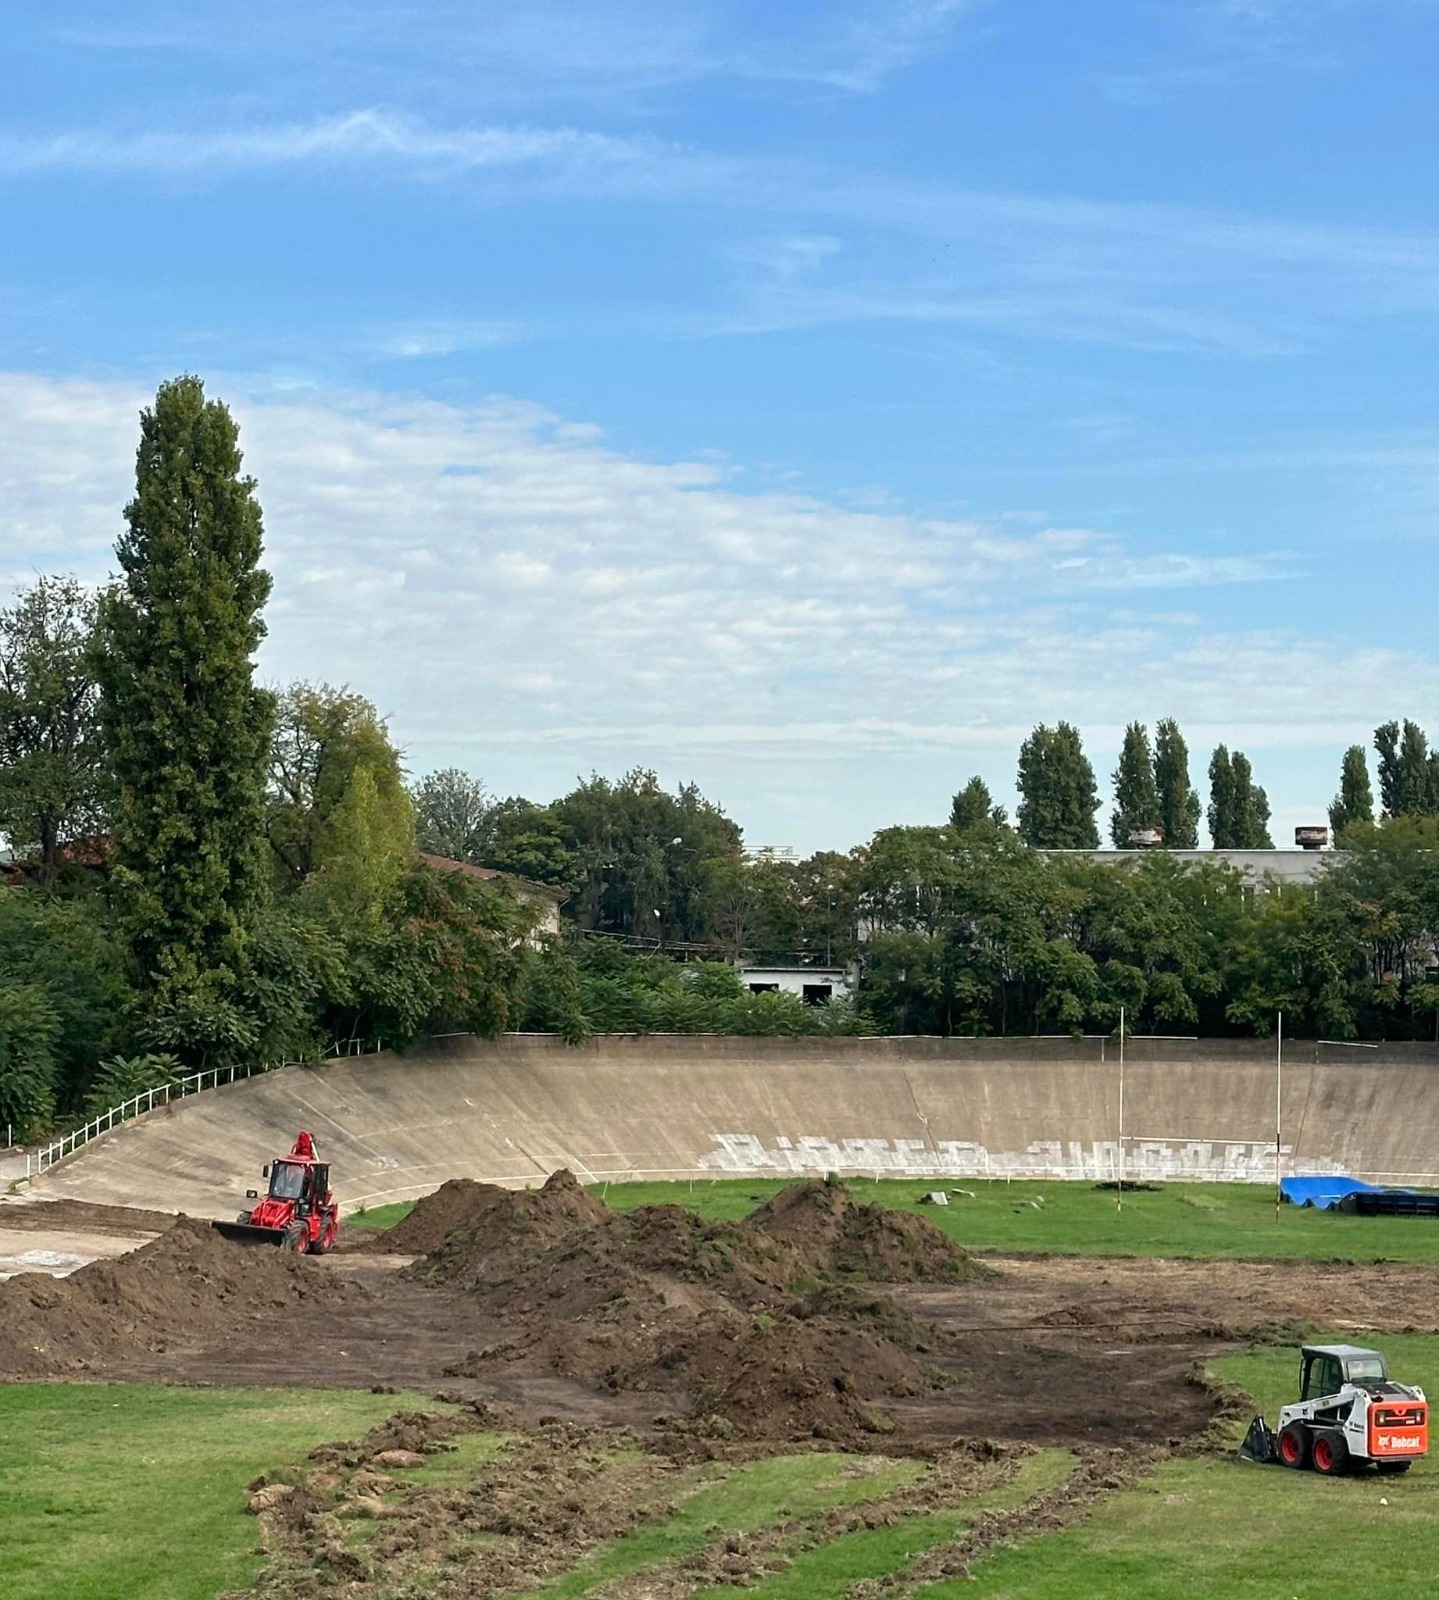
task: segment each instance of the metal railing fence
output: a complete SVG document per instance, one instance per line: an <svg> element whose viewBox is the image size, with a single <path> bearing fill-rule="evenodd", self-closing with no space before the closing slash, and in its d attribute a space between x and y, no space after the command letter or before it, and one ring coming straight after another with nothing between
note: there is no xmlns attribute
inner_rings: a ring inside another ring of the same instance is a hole
<svg viewBox="0 0 1439 1600"><path fill-rule="evenodd" d="M194 1094L287 1067L319 1064L312 1058L294 1058L259 1064L234 1065L207 1069L142 1092L102 1112L87 1123L26 1155L25 1180L42 1175L95 1139L123 1123ZM370 1042L357 1038L334 1041L328 1059L366 1054L382 1049L382 1041Z"/></svg>

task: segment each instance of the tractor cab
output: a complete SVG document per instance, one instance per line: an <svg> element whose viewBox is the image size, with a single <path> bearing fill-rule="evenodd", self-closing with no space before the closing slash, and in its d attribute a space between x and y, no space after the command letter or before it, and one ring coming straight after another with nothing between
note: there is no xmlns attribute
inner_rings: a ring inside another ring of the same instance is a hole
<svg viewBox="0 0 1439 1600"><path fill-rule="evenodd" d="M1303 1346L1300 1363L1300 1401L1313 1401L1336 1395L1348 1384L1370 1389L1382 1389L1388 1386L1387 1368L1383 1356L1376 1350L1348 1345Z"/></svg>
<svg viewBox="0 0 1439 1600"><path fill-rule="evenodd" d="M297 1158L280 1158L269 1166L268 1198L272 1200L298 1202L305 1205L323 1203L329 1191L328 1164Z"/></svg>

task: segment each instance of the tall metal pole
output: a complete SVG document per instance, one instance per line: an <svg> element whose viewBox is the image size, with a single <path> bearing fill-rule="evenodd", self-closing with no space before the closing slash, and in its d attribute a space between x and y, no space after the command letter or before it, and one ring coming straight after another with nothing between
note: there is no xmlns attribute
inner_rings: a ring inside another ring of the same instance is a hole
<svg viewBox="0 0 1439 1600"><path fill-rule="evenodd" d="M1283 1014L1281 1009L1277 1016L1276 1040L1275 1165L1275 1205L1276 1223L1280 1221L1282 1196L1281 1177L1282 1097L1282 1030Z"/></svg>
<svg viewBox="0 0 1439 1600"><path fill-rule="evenodd" d="M1120 1007L1119 1059L1119 1090L1118 1101L1119 1123L1119 1175L1117 1191L1117 1212L1122 1213L1123 1188L1126 1169L1126 1149L1124 1139L1125 1047L1125 1007Z"/></svg>

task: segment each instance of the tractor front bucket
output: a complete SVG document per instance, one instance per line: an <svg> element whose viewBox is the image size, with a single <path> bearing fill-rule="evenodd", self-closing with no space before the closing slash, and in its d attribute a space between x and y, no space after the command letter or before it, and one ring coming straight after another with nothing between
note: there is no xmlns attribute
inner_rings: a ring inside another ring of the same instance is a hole
<svg viewBox="0 0 1439 1600"><path fill-rule="evenodd" d="M1262 1416L1255 1416L1251 1423L1239 1450L1240 1459L1268 1465L1278 1459L1276 1436Z"/></svg>
<svg viewBox="0 0 1439 1600"><path fill-rule="evenodd" d="M221 1235L230 1240L245 1245L265 1245L280 1247L284 1243L285 1231L277 1228L262 1227L247 1223L213 1220L212 1225Z"/></svg>

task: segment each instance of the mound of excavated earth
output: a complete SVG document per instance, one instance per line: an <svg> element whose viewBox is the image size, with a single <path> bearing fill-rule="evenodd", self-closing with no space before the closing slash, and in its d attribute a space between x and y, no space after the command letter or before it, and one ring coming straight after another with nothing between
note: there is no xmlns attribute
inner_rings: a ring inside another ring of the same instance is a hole
<svg viewBox="0 0 1439 1600"><path fill-rule="evenodd" d="M882 1282L954 1281L984 1276L991 1271L925 1218L854 1201L842 1184L808 1179L782 1189L748 1218L745 1227L785 1241L822 1272Z"/></svg>
<svg viewBox="0 0 1439 1600"><path fill-rule="evenodd" d="M848 1294L834 1281L843 1274L929 1282L970 1275L974 1264L941 1233L917 1218L890 1225L878 1208L856 1205L838 1185L804 1184L794 1202L781 1196L746 1223L709 1222L678 1206L654 1206L618 1214L592 1198L568 1172L559 1172L538 1192L517 1193L477 1184L446 1185L387 1237L386 1247L398 1249L447 1228L439 1242L407 1271L418 1280L467 1291L511 1332L504 1342L455 1363L451 1375L481 1378L503 1362L542 1360L552 1372L610 1393L673 1394L691 1425L767 1439L807 1435L842 1439L881 1428L869 1402L934 1393L946 1381L921 1358L944 1337L920 1328L882 1296Z"/></svg>
<svg viewBox="0 0 1439 1600"><path fill-rule="evenodd" d="M317 1273L304 1259L278 1249L242 1246L226 1241L205 1222L180 1216L163 1235L120 1259L94 1262L61 1279L38 1273L21 1274L0 1284L0 1372L9 1376L75 1376L138 1353L187 1349L248 1325L282 1322L291 1309L302 1304L343 1308L368 1297L366 1289L333 1275Z"/></svg>
<svg viewBox="0 0 1439 1600"><path fill-rule="evenodd" d="M579 1226L596 1227L612 1214L607 1206L586 1191L567 1170L555 1173L539 1191L517 1191L464 1179L452 1179L418 1202L411 1213L375 1241L387 1251L406 1254L431 1254L452 1243L467 1256L478 1258L517 1246L529 1248L551 1243Z"/></svg>

